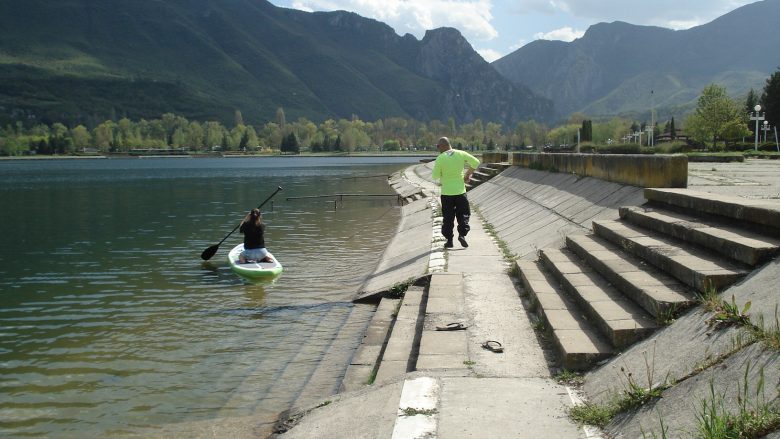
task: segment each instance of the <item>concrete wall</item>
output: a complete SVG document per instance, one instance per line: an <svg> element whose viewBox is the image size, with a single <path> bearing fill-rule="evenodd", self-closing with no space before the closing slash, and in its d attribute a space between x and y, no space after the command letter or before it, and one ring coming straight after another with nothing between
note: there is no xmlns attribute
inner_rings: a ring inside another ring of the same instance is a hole
<svg viewBox="0 0 780 439"><path fill-rule="evenodd" d="M484 163L499 162L508 162L515 166L577 175L581 177L592 177L607 181L641 187L672 188L687 188L688 164L687 155L638 155L604 154L513 153L483 153L483 159Z"/></svg>

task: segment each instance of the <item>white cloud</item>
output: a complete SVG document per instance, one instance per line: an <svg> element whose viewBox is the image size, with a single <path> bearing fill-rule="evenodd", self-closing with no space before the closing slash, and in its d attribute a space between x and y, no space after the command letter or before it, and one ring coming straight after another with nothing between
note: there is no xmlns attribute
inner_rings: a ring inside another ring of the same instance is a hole
<svg viewBox="0 0 780 439"><path fill-rule="evenodd" d="M543 15L564 14L593 23L600 22L624 21L635 25L652 25L675 29L685 29L706 23L739 7L755 2L756 0L656 0L650 2L643 0L520 0L506 10L513 14L522 15L545 14Z"/></svg>
<svg viewBox="0 0 780 439"><path fill-rule="evenodd" d="M583 36L585 32L583 31L575 30L568 26L562 28L556 29L552 31L544 33L538 33L533 36L537 39L550 40L558 40L563 41L570 42L574 40Z"/></svg>
<svg viewBox="0 0 780 439"><path fill-rule="evenodd" d="M691 28L699 25L704 24L702 20L670 20L660 26L671 29L678 30L690 29Z"/></svg>
<svg viewBox="0 0 780 439"><path fill-rule="evenodd" d="M528 41L524 39L523 40L519 40L516 44L512 45L509 47L510 51L514 51L522 47L528 43Z"/></svg>
<svg viewBox="0 0 780 439"><path fill-rule="evenodd" d="M492 49L475 49L482 57L486 61L490 63L504 56L504 54Z"/></svg>
<svg viewBox="0 0 780 439"><path fill-rule="evenodd" d="M678 29L688 28L708 22L737 8L756 1L757 0L655 0L651 3L641 0L558 0L568 5L572 15L587 18L592 18L601 21L611 21L620 20L635 24L653 25Z"/></svg>
<svg viewBox="0 0 780 439"><path fill-rule="evenodd" d="M419 38L423 36L426 30L442 27L453 27L459 29L468 40L488 41L497 37L499 33L492 24L492 0L295 0L292 4L292 8L308 11L322 11L345 10L352 11L360 15L381 21L389 25L401 33L411 33Z"/></svg>

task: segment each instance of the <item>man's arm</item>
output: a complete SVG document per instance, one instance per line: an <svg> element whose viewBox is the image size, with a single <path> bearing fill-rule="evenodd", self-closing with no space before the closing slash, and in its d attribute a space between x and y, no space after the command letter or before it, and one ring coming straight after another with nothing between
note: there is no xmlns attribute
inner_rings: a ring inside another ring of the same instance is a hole
<svg viewBox="0 0 780 439"><path fill-rule="evenodd" d="M464 182L468 183L474 171L479 167L480 161L475 157L467 152L464 151L467 167L464 174Z"/></svg>
<svg viewBox="0 0 780 439"><path fill-rule="evenodd" d="M438 158L434 161L434 166L432 172L432 179L435 180L441 180L442 174L441 167L439 166L439 162Z"/></svg>

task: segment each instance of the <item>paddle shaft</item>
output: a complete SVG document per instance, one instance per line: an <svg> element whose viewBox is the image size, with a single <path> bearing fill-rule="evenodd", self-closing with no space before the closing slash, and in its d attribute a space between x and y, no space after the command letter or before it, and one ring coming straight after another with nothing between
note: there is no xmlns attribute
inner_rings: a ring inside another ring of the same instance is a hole
<svg viewBox="0 0 780 439"><path fill-rule="evenodd" d="M237 225L217 244L206 249L201 255L202 259L207 260L211 258L216 252L219 246L226 240L240 227L243 221ZM280 185L274 192L257 207L258 211L261 208L269 201L280 191L283 189Z"/></svg>

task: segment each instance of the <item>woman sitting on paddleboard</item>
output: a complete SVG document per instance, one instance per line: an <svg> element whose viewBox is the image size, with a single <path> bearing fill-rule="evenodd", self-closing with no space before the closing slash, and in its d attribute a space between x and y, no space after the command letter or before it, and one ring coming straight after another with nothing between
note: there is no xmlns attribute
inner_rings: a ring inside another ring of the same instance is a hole
<svg viewBox="0 0 780 439"><path fill-rule="evenodd" d="M265 247L264 238L265 224L263 223L262 216L259 210L255 208L248 213L240 225L240 232L244 234L244 249L239 258L240 263L245 263L248 261L273 262L273 259L268 255L268 251Z"/></svg>

